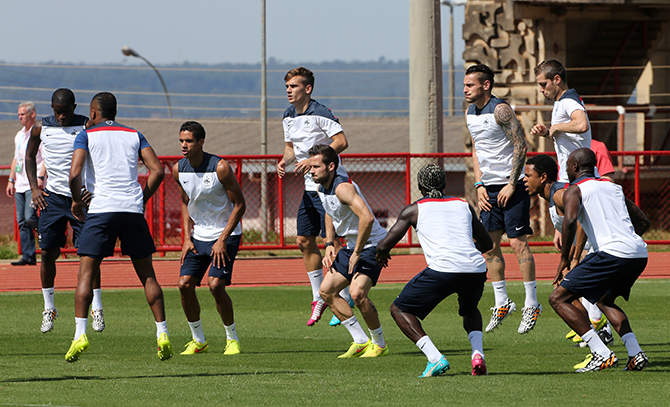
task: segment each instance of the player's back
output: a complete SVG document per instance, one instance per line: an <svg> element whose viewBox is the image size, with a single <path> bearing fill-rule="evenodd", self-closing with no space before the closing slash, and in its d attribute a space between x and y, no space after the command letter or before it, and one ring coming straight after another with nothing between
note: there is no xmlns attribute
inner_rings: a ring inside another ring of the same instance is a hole
<svg viewBox="0 0 670 407"><path fill-rule="evenodd" d="M476 249L473 239L472 223L473 219L469 204L463 199L452 197L444 197L442 198L424 198L417 201L418 214L416 231L428 265L431 269L444 272L465 273L486 272L486 264L481 252Z"/></svg>
<svg viewBox="0 0 670 407"><path fill-rule="evenodd" d="M140 149L150 146L142 134L133 129L109 120L84 131L77 137L75 148L84 148L88 153L86 168L86 187L94 195L89 208L89 213L124 212L143 213L143 195L142 188L138 181L138 160Z"/></svg>
<svg viewBox="0 0 670 407"><path fill-rule="evenodd" d="M636 258L647 257L646 243L636 233L626 206L625 199L622 188L618 185L606 179L581 177L572 183L580 188L582 200L582 208L579 213L578 219L595 251L603 251L614 256L625 258Z"/></svg>

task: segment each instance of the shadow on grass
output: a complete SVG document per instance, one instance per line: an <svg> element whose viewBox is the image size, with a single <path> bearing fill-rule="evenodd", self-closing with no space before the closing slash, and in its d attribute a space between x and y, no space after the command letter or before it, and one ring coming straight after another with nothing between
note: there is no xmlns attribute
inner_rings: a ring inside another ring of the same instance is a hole
<svg viewBox="0 0 670 407"><path fill-rule="evenodd" d="M189 378L231 376L244 376L267 375L292 374L304 374L307 372L301 371L271 371L267 372L228 373L201 373L185 374L151 375L119 376L110 377L108 376L72 376L52 377L16 378L11 378L0 380L0 383L17 383L40 382L54 382L74 380L115 380L167 378Z"/></svg>

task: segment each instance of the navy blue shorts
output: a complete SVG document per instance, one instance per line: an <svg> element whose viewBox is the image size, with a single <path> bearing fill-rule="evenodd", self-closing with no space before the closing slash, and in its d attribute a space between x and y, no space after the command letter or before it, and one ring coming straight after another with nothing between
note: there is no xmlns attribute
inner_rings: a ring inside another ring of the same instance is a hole
<svg viewBox="0 0 670 407"><path fill-rule="evenodd" d="M126 212L113 212L111 213L94 213L87 216L81 236L81 242L77 252L78 256L86 256L99 259L113 255L117 237L121 243L121 253L135 259L141 259L151 256L156 250L153 239L143 214Z"/></svg>
<svg viewBox="0 0 670 407"><path fill-rule="evenodd" d="M72 199L66 196L47 191L48 196L44 196L47 206L44 210L40 210L38 225L39 246L43 249L49 249L65 247L67 240L66 230L68 221L73 229L73 244L77 248L84 223L76 219L72 213Z"/></svg>
<svg viewBox="0 0 670 407"><path fill-rule="evenodd" d="M375 286L383 268L376 262L376 247L373 246L363 249L360 256L359 261L356 266L353 273L349 275L349 260L353 252L353 249L342 248L338 253L332 267L337 272L344 276L350 283L356 273L359 273L368 276L372 281L372 286Z"/></svg>
<svg viewBox="0 0 670 407"><path fill-rule="evenodd" d="M484 285L487 279L487 273L458 273L438 272L427 267L409 281L393 303L402 311L413 315L422 320L445 298L454 293L458 293L459 315L463 316L477 308L484 290Z"/></svg>
<svg viewBox="0 0 670 407"><path fill-rule="evenodd" d="M209 266L209 276L218 278L224 280L226 286L231 284L233 266L241 241L241 235L231 236L226 240L226 251L230 259L222 268L218 268L213 264L211 254L212 247L217 241L201 241L196 239L192 239L197 254L192 252L188 252L180 269L180 276L186 275L195 277L197 280L197 286L201 285L202 279Z"/></svg>
<svg viewBox="0 0 670 407"><path fill-rule="evenodd" d="M297 236L320 236L325 239L325 212L320 199L316 191L307 191L305 190L298 210L297 219Z"/></svg>
<svg viewBox="0 0 670 407"><path fill-rule="evenodd" d="M601 251L587 255L580 264L570 271L562 281L560 286L580 297L585 297L590 303L595 303L607 293L614 298L621 296L628 302L631 288L646 266L648 258L620 258Z"/></svg>
<svg viewBox="0 0 670 407"><path fill-rule="evenodd" d="M516 186L515 191L504 208L499 207L497 201L498 194L505 185L490 185L485 187L488 193L489 201L492 207L490 211L481 211L480 216L481 221L488 231L492 231L503 230L509 238L515 238L526 235L532 235L533 231L530 225L530 197L522 182L518 182Z"/></svg>

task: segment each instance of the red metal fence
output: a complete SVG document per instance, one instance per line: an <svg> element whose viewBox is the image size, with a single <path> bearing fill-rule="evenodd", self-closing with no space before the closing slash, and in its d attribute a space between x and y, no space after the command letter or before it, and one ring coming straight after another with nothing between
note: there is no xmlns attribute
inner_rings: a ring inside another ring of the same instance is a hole
<svg viewBox="0 0 670 407"><path fill-rule="evenodd" d="M447 173L447 194L462 197L474 204L475 199L471 153L420 154L395 153L391 154L342 154L342 162L352 179L358 183L368 203L383 226L388 228L393 225L401 209L418 198L415 174L426 163L440 163ZM303 188L303 179L289 170L284 178L277 178L276 165L281 155L247 155L243 156L224 156L234 170L246 199L247 210L242 222L244 232L241 250L297 249L295 219ZM670 151L649 151L645 152L611 152L618 165L614 180L623 187L625 194L649 216L653 227L644 236L648 244L669 244L670 206L667 197L670 190ZM160 157L166 169L165 179L147 207L146 215L159 252L180 251L183 241L179 192L171 174L172 167L181 156ZM535 232L529 239L531 245L552 245L553 231L547 211L547 203L537 196L531 202L531 224ZM0 233L8 233L13 224L8 216L13 207L7 208L7 199L2 199L0 206ZM398 247L418 247L417 239L408 233Z"/></svg>

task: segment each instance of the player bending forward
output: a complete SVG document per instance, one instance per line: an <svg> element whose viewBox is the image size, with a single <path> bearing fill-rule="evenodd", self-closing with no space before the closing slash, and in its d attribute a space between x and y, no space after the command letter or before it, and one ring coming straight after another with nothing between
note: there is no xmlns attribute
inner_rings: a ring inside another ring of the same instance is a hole
<svg viewBox="0 0 670 407"><path fill-rule="evenodd" d="M337 173L339 158L333 147L325 145L317 145L308 150L311 161L310 175L319 186L319 196L326 213L325 219L326 229L326 252L322 263L327 270L320 288L320 295L351 334L354 341L348 351L338 358L386 356L389 348L384 340L381 325L376 308L368 296L369 290L376 284L382 269L375 260L377 243L386 236L386 230L382 228L370 209L356 184ZM346 300L338 294L348 285L350 289L350 294L355 304L361 312L369 329L372 341L366 335ZM347 237L347 247L340 249L336 257L333 242L336 236Z"/></svg>
<svg viewBox="0 0 670 407"><path fill-rule="evenodd" d="M453 293L458 293L459 313L463 318L463 325L472 347L472 375L485 375L487 371L483 351L482 317L477 307L483 292L486 279L486 262L481 253L491 250L493 242L486 229L477 218L473 208L463 199L444 196L445 176L443 169L433 163L420 169L418 173L418 187L424 197L403 209L386 237L377 245L377 261L385 268L390 258L389 251L405 234L410 226L415 227L428 267L411 279L391 306L391 314L402 332L417 345L428 359L426 370L418 377L431 377L446 372L450 367L446 357L442 355L422 328L421 322L440 302Z"/></svg>

